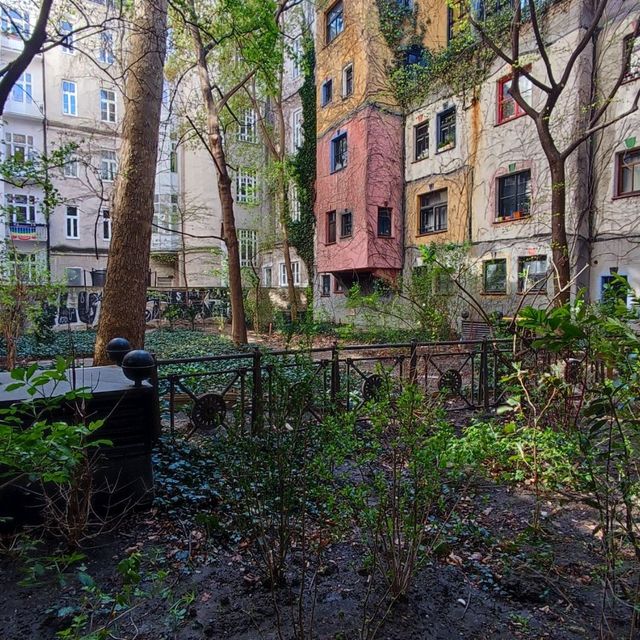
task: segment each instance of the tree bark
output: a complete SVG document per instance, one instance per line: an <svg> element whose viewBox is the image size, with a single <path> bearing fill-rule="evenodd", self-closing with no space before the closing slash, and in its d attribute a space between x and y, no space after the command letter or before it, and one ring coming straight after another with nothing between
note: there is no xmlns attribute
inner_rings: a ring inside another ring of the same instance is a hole
<svg viewBox="0 0 640 640"><path fill-rule="evenodd" d="M554 286L555 300L558 305L568 303L570 299L570 258L566 230L566 206L565 159L549 159L552 191L551 208L551 234L552 256L555 269Z"/></svg>
<svg viewBox="0 0 640 640"><path fill-rule="evenodd" d="M147 281L154 210L154 194L163 83L163 71L166 48L167 14L167 0L136 0L132 31L129 37L128 71L125 83L125 110L119 159L119 170L112 199L113 230L93 364L107 364L106 344L114 337L123 337L129 340L133 348L142 348L144 344L147 291Z"/></svg>

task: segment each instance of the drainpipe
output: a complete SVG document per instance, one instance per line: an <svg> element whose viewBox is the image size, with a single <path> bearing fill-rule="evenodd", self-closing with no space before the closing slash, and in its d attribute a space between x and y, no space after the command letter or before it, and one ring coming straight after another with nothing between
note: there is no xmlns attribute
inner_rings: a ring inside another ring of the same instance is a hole
<svg viewBox="0 0 640 640"><path fill-rule="evenodd" d="M45 59L46 53L43 51L41 55L42 75L43 107L43 119L42 123L43 129L43 151L45 156L48 156L47 120L46 85L46 70ZM50 212L47 208L45 211L46 237L46 261L47 271L49 282L51 279L51 260L50 253L51 249L50 232ZM47 165L46 170L45 181L49 182L49 170Z"/></svg>

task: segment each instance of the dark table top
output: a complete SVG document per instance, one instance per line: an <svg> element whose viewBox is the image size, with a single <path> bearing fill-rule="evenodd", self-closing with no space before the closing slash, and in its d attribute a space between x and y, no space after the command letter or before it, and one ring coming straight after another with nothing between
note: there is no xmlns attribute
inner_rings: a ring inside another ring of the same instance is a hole
<svg viewBox="0 0 640 640"><path fill-rule="evenodd" d="M134 389L134 383L126 378L119 367L114 365L94 367L75 368L75 388L87 388L95 395L103 393L111 393ZM0 404L7 404L22 400L28 400L40 397L53 397L64 394L72 389L70 382L51 382L38 388L37 396L30 396L27 392L25 387L11 391L6 391L6 386L16 381L12 379L9 373L2 372L0 376ZM148 389L153 388L149 382L142 382L142 388ZM72 371L68 370L67 380L72 380Z"/></svg>

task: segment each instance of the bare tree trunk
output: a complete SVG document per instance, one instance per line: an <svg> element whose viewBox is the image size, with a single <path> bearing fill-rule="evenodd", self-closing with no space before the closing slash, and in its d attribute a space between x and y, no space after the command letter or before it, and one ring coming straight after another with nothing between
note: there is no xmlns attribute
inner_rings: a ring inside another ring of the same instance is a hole
<svg viewBox="0 0 640 640"><path fill-rule="evenodd" d="M94 364L107 364L106 344L114 337L123 337L129 340L133 348L140 348L144 345L147 280L154 209L154 192L163 83L163 69L166 50L167 0L135 0L135 12L132 31L129 40L128 72L125 85L125 108L121 146L119 154L120 165L113 195L113 230L94 358Z"/></svg>
<svg viewBox="0 0 640 640"><path fill-rule="evenodd" d="M247 343L247 330L243 299L239 247L236 228L230 177L228 171L223 141L220 130L219 116L208 68L205 48L200 33L195 25L191 25L191 32L195 50L198 76L207 114L208 148L216 169L219 195L222 209L223 235L228 255L228 265L229 291L232 319L232 339L236 345Z"/></svg>
<svg viewBox="0 0 640 640"><path fill-rule="evenodd" d="M551 213L551 238L553 262L556 272L554 280L554 291L558 305L570 302L570 260L566 229L566 206L565 159L549 159L552 188Z"/></svg>

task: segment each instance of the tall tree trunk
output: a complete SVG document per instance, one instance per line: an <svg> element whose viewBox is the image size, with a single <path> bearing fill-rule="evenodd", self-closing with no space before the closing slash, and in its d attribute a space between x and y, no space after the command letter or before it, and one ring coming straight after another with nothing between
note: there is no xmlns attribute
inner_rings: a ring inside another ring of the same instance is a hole
<svg viewBox="0 0 640 640"><path fill-rule="evenodd" d="M551 222L552 250L553 263L556 270L554 280L554 291L556 298L556 303L560 305L570 301L570 258L566 230L566 191L565 160L561 158L549 160L552 188L551 210L552 214Z"/></svg>
<svg viewBox="0 0 640 640"><path fill-rule="evenodd" d="M128 71L125 84L125 110L119 159L119 171L113 194L113 230L94 358L94 364L107 364L106 344L114 337L123 337L129 340L133 348L140 348L144 345L147 281L154 210L154 192L163 83L163 69L166 50L167 18L167 0L135 0L135 12L132 29L129 39Z"/></svg>
<svg viewBox="0 0 640 640"><path fill-rule="evenodd" d="M197 26L191 25L191 33L195 50L197 71L201 90L207 113L208 149L216 169L219 196L222 210L223 236L228 255L228 267L229 291L232 320L232 339L236 345L247 343L247 330L243 299L239 247L236 228L231 185L231 179L229 175L223 141L220 129L218 108L215 100L207 62L206 52Z"/></svg>

